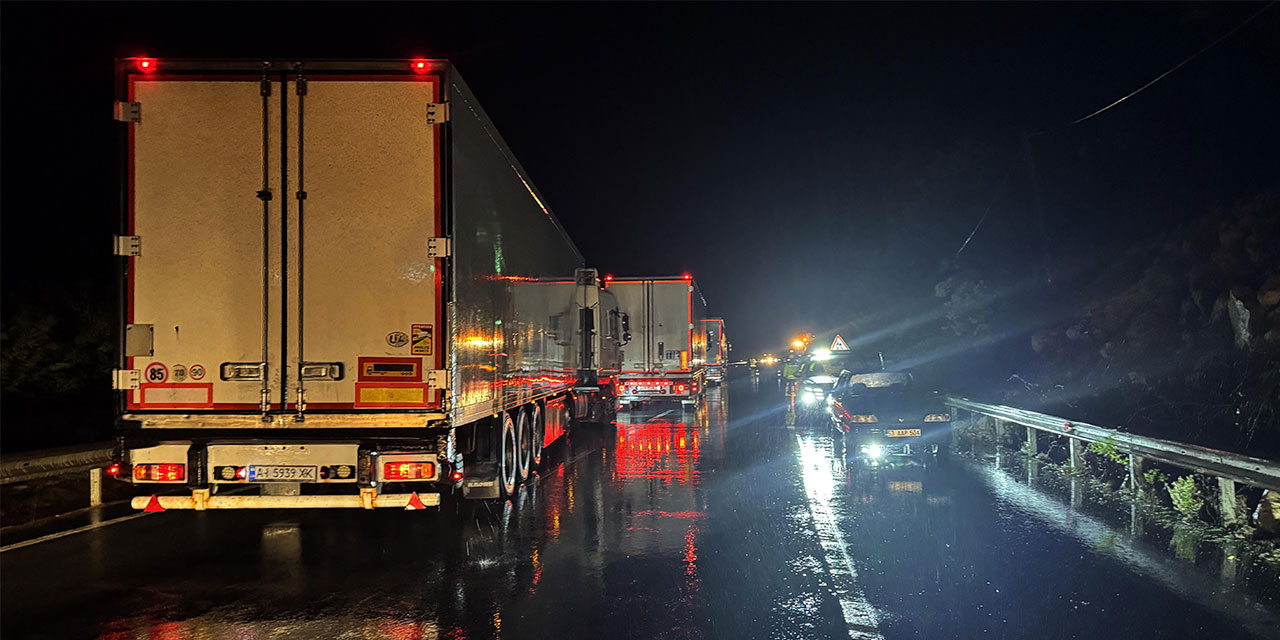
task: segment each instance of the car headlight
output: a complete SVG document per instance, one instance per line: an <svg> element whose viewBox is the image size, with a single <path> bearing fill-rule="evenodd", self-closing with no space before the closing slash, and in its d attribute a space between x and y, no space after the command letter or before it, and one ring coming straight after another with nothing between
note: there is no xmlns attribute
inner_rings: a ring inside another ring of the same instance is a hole
<svg viewBox="0 0 1280 640"><path fill-rule="evenodd" d="M801 398L802 402L807 405L815 403L817 400L817 395L812 391L807 391L807 390L802 393Z"/></svg>
<svg viewBox="0 0 1280 640"><path fill-rule="evenodd" d="M873 444L868 447L867 453L870 457L875 458L880 457L883 453L883 449L881 445L877 444Z"/></svg>
<svg viewBox="0 0 1280 640"><path fill-rule="evenodd" d="M927 415L924 419L925 422L950 422L950 415L946 413L936 413Z"/></svg>

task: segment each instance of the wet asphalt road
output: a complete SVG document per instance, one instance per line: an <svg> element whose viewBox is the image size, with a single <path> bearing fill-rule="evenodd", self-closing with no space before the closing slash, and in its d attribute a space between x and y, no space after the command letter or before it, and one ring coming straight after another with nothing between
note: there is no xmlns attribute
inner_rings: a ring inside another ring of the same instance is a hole
<svg viewBox="0 0 1280 640"><path fill-rule="evenodd" d="M545 473L512 504L458 503L430 512L171 512L142 518L0 554L3 638L574 638L1224 638L1279 634L1273 601L1252 599L1219 576L1144 543L992 466L953 459L934 464L872 469L845 460L842 442L820 427L788 427L780 394L744 381L711 392L702 409L623 413L616 428L582 431L553 449Z"/></svg>

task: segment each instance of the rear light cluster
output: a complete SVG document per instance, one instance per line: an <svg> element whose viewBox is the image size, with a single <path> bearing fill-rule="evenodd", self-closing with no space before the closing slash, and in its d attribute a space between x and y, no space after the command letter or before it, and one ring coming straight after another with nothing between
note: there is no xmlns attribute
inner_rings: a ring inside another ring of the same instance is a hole
<svg viewBox="0 0 1280 640"><path fill-rule="evenodd" d="M386 462L383 466L383 480L388 481L432 480L435 475L435 464L431 462Z"/></svg>
<svg viewBox="0 0 1280 640"><path fill-rule="evenodd" d="M641 393L671 393L672 380L663 379L634 379L623 382L623 387L624 393L630 394Z"/></svg>
<svg viewBox="0 0 1280 640"><path fill-rule="evenodd" d="M163 482L180 482L185 480L185 464L171 463L160 463L156 464L144 464L134 465L132 472L135 481Z"/></svg>

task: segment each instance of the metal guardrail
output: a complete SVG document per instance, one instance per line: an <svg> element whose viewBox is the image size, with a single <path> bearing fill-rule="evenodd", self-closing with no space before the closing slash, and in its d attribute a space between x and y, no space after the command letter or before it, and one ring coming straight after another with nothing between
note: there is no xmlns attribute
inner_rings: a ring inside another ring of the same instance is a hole
<svg viewBox="0 0 1280 640"><path fill-rule="evenodd" d="M1037 430L1086 442L1112 442L1117 450L1136 456L1236 482L1280 491L1280 462L1161 439L1142 436L1050 415L1007 406L982 403L955 396L947 396L944 401L949 406ZM1073 460L1076 455L1073 447Z"/></svg>
<svg viewBox="0 0 1280 640"><path fill-rule="evenodd" d="M21 453L3 458L0 462L0 485L46 478L75 472L97 469L108 465L111 461L112 447L110 443L96 443L69 447Z"/></svg>

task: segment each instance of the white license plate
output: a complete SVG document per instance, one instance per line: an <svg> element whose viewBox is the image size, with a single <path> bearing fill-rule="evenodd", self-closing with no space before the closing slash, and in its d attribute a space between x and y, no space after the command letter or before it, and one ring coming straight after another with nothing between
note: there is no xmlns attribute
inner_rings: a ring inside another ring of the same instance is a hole
<svg viewBox="0 0 1280 640"><path fill-rule="evenodd" d="M253 465L249 465L247 474L249 482L317 482L317 466Z"/></svg>

